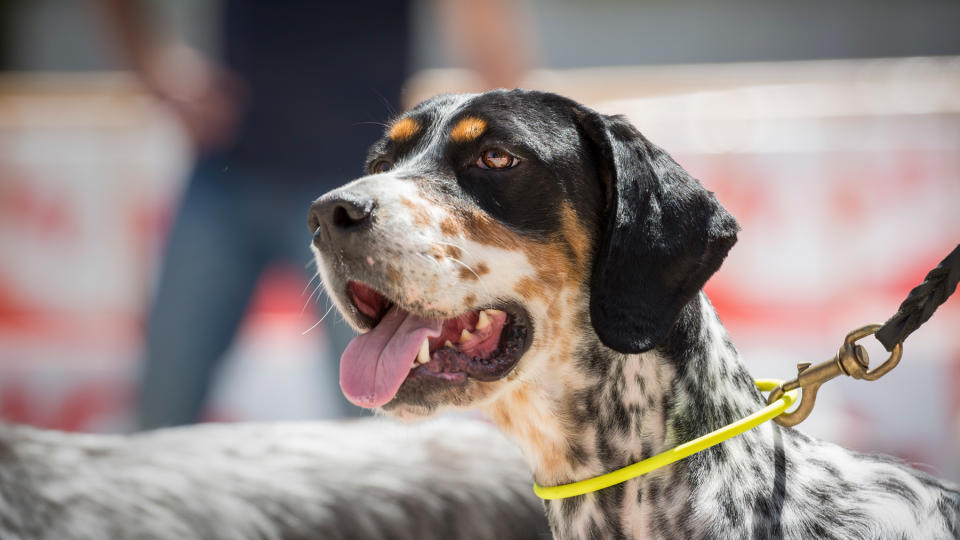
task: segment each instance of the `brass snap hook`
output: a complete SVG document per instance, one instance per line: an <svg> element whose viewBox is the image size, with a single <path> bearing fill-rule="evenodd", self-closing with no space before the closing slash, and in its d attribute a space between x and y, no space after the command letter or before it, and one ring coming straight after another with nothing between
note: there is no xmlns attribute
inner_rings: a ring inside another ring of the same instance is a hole
<svg viewBox="0 0 960 540"><path fill-rule="evenodd" d="M882 326L878 324L872 324L854 330L847 334L843 344L836 356L825 362L813 366L809 363L798 364L798 377L782 384L773 390L768 397L768 404L780 398L784 393L802 387L801 401L794 411L777 416L774 421L785 428L795 426L807 418L814 408L818 390L822 384L840 375L847 375L855 378L873 381L878 379L896 367L902 356L902 343L896 344L885 362L873 370L869 369L869 357L865 349L855 342L874 333Z"/></svg>

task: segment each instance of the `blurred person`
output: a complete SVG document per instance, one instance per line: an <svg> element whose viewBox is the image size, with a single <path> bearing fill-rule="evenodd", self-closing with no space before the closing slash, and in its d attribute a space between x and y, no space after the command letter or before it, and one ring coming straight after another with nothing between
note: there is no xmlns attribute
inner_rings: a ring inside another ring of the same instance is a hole
<svg viewBox="0 0 960 540"><path fill-rule="evenodd" d="M311 200L357 176L368 144L379 136L383 120L399 111L400 88L406 78L411 37L408 3L395 0L354 0L347 2L224 0L220 15L222 65L152 28L143 3L136 0L100 0L124 56L148 91L173 111L198 154L171 229L148 322L144 366L139 399L138 424L143 429L192 423L200 418L215 367L231 343L258 279L270 265L285 261L301 267L309 256L305 214ZM521 14L510 1L437 0L433 4L465 64L477 72L485 88L515 87L530 60ZM322 321L332 358L338 358L354 332L333 312ZM327 362L321 392L334 392L342 406L322 415L332 417L355 415L360 410L344 401L337 385L337 362ZM329 312L329 300L321 299L320 314Z"/></svg>

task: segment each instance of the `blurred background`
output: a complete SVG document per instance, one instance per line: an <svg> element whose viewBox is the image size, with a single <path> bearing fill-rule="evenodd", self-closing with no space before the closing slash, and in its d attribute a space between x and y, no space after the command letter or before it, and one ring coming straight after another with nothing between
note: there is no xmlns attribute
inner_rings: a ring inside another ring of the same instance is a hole
<svg viewBox="0 0 960 540"><path fill-rule="evenodd" d="M503 82L563 93L606 113L623 113L713 191L744 227L738 244L708 287L709 294L755 377L791 378L797 362L827 360L849 330L890 317L911 288L960 241L960 1L850 1L538 0L496 3L493 13L441 5L443 0L417 0L405 9L405 81L397 106L386 96L372 96L350 133L371 142L394 111L438 92L473 90ZM0 15L0 419L70 431L126 431L134 428L152 303L166 243L199 151L196 136L123 48L106 1L2 0ZM303 223L301 260L267 267L243 307L238 333L216 364L197 419L256 420L341 416L327 329L314 325L325 310L312 294L309 235ZM893 453L935 474L960 481L960 300L955 296L907 341L901 367L876 384L840 379L823 390L805 431L863 451ZM160 27L214 65L223 62L224 1L148 1L150 26ZM470 20L490 16L506 37L470 36ZM356 166L337 169L341 183L359 174L364 148L356 149ZM329 188L319 188L290 211L302 222L311 199ZM876 362L884 355L879 345L867 346ZM466 24L450 14L458 9L467 13ZM366 31L381 32L385 21L376 21ZM490 64L515 70L490 74ZM291 59L268 58L280 68Z"/></svg>

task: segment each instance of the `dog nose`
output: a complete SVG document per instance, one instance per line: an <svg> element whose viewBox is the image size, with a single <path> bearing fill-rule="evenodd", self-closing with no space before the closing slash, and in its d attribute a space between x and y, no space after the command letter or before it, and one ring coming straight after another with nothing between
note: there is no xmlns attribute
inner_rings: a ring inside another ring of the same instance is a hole
<svg viewBox="0 0 960 540"><path fill-rule="evenodd" d="M346 193L322 197L313 203L308 214L308 225L314 234L314 243L331 240L337 237L344 237L350 234L363 230L371 224L376 204L375 200Z"/></svg>

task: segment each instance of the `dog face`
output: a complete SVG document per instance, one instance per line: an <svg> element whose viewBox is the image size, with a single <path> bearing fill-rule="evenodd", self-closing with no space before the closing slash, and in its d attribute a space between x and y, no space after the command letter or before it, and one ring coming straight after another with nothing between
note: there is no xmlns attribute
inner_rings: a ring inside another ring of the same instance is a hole
<svg viewBox="0 0 960 540"><path fill-rule="evenodd" d="M307 218L315 234L313 247L325 287L344 317L363 334L350 343L341 360L341 387L352 402L406 416L426 415L446 407L465 408L491 402L513 385L536 385L545 378L569 370L575 350L595 340L619 352L634 353L652 349L666 336L684 306L720 264L735 240L737 225L706 190L622 118L604 116L560 96L540 92L503 90L476 95L439 96L423 103L393 122L382 139L371 147L365 176L317 199Z"/></svg>

